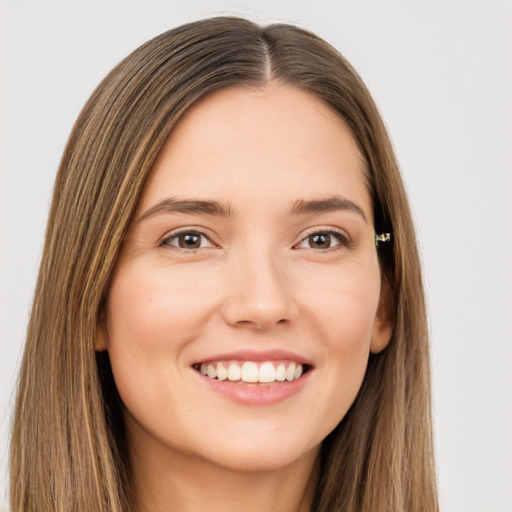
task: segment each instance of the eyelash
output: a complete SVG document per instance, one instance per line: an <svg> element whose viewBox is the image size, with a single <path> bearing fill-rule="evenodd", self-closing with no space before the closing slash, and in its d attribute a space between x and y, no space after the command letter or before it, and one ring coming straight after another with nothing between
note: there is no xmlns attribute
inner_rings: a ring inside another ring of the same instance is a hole
<svg viewBox="0 0 512 512"><path fill-rule="evenodd" d="M315 228L305 234L297 244L294 244L292 248L297 249L308 249L317 253L330 252L342 248L350 248L352 244L349 236L344 231L331 228L323 229ZM183 230L166 236L157 244L161 247L168 247L186 252L194 252L200 249L210 248L217 246L211 241L210 237L200 230L190 229L192 230ZM314 235L334 235L338 242L336 245L323 249L316 249L309 247L298 247ZM198 247L186 248L171 244L171 241L178 240L182 236L186 236L186 235L200 237L198 238L207 240L210 245L206 247Z"/></svg>
<svg viewBox="0 0 512 512"><path fill-rule="evenodd" d="M352 244L351 240L347 233L341 230L331 228L323 229L314 228L301 239L299 243L293 246L294 248L301 249L298 246L305 242L308 239L316 235L327 235L331 236L334 235L338 242L335 246L326 248L325 250L310 248L303 248L318 252L328 252L336 250L342 248L350 248Z"/></svg>
<svg viewBox="0 0 512 512"><path fill-rule="evenodd" d="M174 233L165 236L159 243L159 247L170 247L175 249L189 252L193 252L199 249L204 249L204 247L192 248L185 248L176 246L169 243L174 240L179 240L180 237L188 235L200 237L202 239L206 239L212 247L216 245L211 241L210 237L204 233L198 230L190 229L192 230L184 230Z"/></svg>

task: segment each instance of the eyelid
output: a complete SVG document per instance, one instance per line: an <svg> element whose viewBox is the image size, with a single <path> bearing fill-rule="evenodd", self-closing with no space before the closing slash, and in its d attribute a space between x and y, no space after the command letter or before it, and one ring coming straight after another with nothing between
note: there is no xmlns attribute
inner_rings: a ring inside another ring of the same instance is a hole
<svg viewBox="0 0 512 512"><path fill-rule="evenodd" d="M187 226L183 227L177 228L168 232L162 237L159 240L157 244L160 247L170 247L189 252L197 251L198 249L186 249L174 246L167 243L166 242L183 234L196 234L201 236L207 239L211 246L206 247L202 247L199 249L203 249L215 247L218 248L220 244L214 240L215 237L204 229L199 227L193 226Z"/></svg>
<svg viewBox="0 0 512 512"><path fill-rule="evenodd" d="M291 248L298 249L309 249L297 247L302 243L311 236L315 234L327 234L336 235L341 238L338 244L332 247L322 250L309 248L311 250L317 252L325 252L336 249L340 246L346 246L351 244L352 240L350 236L346 230L339 228L331 226L317 226L310 228L301 234L299 241L294 244Z"/></svg>

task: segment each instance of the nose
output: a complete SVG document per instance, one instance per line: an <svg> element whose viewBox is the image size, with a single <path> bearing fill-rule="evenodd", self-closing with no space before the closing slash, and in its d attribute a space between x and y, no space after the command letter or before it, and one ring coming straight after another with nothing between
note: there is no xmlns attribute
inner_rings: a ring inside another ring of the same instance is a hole
<svg viewBox="0 0 512 512"><path fill-rule="evenodd" d="M244 327L256 330L265 330L276 326L289 324L295 321L298 315L298 308L293 296L293 283L277 260L276 255L259 253L255 255L249 255L245 253L238 256L229 268L229 275L226 279L226 293L222 311L225 321L230 325L236 327Z"/></svg>

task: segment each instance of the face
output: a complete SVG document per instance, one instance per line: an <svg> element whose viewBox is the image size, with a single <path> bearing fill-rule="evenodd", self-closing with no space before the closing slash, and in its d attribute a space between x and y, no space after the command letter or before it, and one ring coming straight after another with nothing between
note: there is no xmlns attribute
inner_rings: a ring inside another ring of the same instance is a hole
<svg viewBox="0 0 512 512"><path fill-rule="evenodd" d="M261 90L236 88L219 91L196 104L179 123L162 150L145 185L134 219L117 263L108 296L106 322L97 348L108 349L116 384L123 402L131 446L147 453L200 460L239 471L277 469L317 454L321 441L342 419L360 390L370 350L379 351L389 340L390 328L380 306L381 279L373 241L372 204L364 179L364 162L348 128L330 109L312 96L290 87L271 83Z"/></svg>

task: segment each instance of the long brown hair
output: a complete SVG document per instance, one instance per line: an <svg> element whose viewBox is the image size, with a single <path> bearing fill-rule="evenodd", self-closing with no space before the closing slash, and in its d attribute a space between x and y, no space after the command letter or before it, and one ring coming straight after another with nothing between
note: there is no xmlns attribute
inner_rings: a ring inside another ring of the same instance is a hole
<svg viewBox="0 0 512 512"><path fill-rule="evenodd" d="M224 17L195 22L164 33L140 47L113 69L91 96L73 128L58 171L20 376L11 445L10 504L12 511L69 511L126 512L130 507L130 472L119 400L109 367L108 354L95 352L95 341L112 270L149 170L169 134L187 109L207 93L227 86L264 86L270 78L306 91L325 102L347 122L367 163L369 189L373 199L376 230L393 233L393 246L379 252L381 268L393 298L394 334L386 350L371 356L362 388L347 415L323 443L321 457L322 471L313 509L318 512L347 511L438 511L432 449L428 341L423 289L414 231L402 181L386 130L366 87L347 61L327 43L307 31L288 25L272 25L264 28L242 19Z"/></svg>

